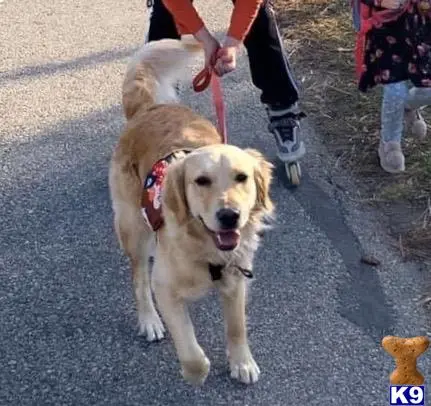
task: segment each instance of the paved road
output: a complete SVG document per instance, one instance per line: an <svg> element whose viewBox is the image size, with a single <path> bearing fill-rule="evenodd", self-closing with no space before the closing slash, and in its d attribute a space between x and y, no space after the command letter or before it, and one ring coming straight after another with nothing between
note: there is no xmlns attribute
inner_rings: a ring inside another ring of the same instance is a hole
<svg viewBox="0 0 431 406"><path fill-rule="evenodd" d="M281 177L274 182L273 194L278 207L277 227L267 236L256 262L257 279L252 286L249 310L250 341L256 358L263 372L259 384L248 388L229 380L224 354L222 320L213 296L192 307L198 335L212 362L212 371L203 389L193 389L181 381L170 340L151 345L137 335L128 267L114 237L107 183L107 171L111 150L124 123L119 104L122 77L128 57L142 41L146 16L143 12L144 2L136 0L20 0L5 0L0 3L0 37L2 41L0 64L0 254L0 405L293 405L386 405L387 377L394 365L378 344L385 334L411 335L426 334L427 319L416 301L428 277L418 266L402 263L390 247L374 214L354 205L333 183L333 169L327 162L318 137L309 129L307 172L300 190L287 191ZM239 70L223 82L229 106L229 133L232 143L257 147L275 161L273 141L265 129L265 117L256 91L251 87L246 59L241 58ZM217 32L228 20L229 9L224 0L216 1L212 13L203 13ZM183 100L211 118L212 114L208 94L195 96L187 86ZM378 269L358 263L362 250L376 252L383 263ZM430 354L419 362L423 370L431 371Z"/></svg>

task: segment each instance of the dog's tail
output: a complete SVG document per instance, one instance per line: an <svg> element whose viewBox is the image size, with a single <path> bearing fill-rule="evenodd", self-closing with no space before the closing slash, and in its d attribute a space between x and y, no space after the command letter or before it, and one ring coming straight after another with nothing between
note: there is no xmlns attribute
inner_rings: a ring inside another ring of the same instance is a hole
<svg viewBox="0 0 431 406"><path fill-rule="evenodd" d="M122 96L123 108L127 119L129 119L139 110L145 110L155 104L164 103L173 103L178 102L175 84L186 76L186 72L187 64L193 56L202 51L202 46L192 38L182 37L182 40L166 39L147 43L138 51L129 64L123 84L123 91Z"/></svg>

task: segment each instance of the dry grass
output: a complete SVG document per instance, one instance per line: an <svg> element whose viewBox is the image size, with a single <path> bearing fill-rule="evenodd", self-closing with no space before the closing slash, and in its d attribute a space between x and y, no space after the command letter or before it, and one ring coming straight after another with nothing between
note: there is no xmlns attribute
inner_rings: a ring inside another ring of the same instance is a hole
<svg viewBox="0 0 431 406"><path fill-rule="evenodd" d="M281 31L290 44L289 55L294 67L297 78L301 81L303 90L302 104L324 140L329 150L337 159L337 164L352 171L360 178L362 187L361 194L366 201L394 201L406 203L406 210L411 210L411 206L426 208L426 220L419 225L415 222L411 223L410 230L400 235L403 254L427 259L431 259L431 226L429 222L429 197L431 193L431 137L424 143L405 136L404 149L406 160L406 172L400 175L388 175L380 169L377 154L379 135L381 88L376 88L364 95L357 90L353 53L354 49L355 33L352 26L350 2L343 0L276 0L277 16ZM395 226L395 234L401 232ZM431 123L430 115L427 120Z"/></svg>

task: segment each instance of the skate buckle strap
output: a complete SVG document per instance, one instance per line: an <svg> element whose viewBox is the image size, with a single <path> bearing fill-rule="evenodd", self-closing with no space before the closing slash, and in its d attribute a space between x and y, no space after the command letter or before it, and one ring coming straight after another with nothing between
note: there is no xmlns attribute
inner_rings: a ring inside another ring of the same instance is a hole
<svg viewBox="0 0 431 406"><path fill-rule="evenodd" d="M210 84L211 84L213 100L216 112L219 130L220 134L221 134L223 143L227 144L227 130L225 113L225 109L222 90L219 77L214 72L212 68L215 64L217 59L217 53L220 48L218 48L214 53L211 59L210 66L206 67L196 75L193 81L193 87L195 92L201 92L207 89Z"/></svg>
<svg viewBox="0 0 431 406"><path fill-rule="evenodd" d="M302 112L298 113L288 112L287 113L283 115L278 117L274 117L270 122L269 126L270 130L277 128L291 129L295 127L298 127L299 123L300 120L306 117L306 114Z"/></svg>

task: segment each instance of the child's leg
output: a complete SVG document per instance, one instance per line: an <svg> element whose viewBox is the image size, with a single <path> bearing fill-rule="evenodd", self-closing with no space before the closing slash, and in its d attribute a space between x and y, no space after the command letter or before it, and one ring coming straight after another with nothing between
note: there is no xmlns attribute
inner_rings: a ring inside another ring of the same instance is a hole
<svg viewBox="0 0 431 406"><path fill-rule="evenodd" d="M406 82L398 82L395 83L384 85L382 106L381 113L381 137L382 141L387 142L392 141L401 142L403 127L403 120L405 104L408 97L408 87Z"/></svg>
<svg viewBox="0 0 431 406"><path fill-rule="evenodd" d="M420 108L431 104L431 88L420 88L414 87L410 89L408 97L406 103L406 110L405 115L407 128L409 128L412 134L422 139L426 137L427 131L427 126L425 121L422 115L421 116Z"/></svg>
<svg viewBox="0 0 431 406"><path fill-rule="evenodd" d="M384 85L383 96L381 111L381 130L379 152L380 161L382 168L388 172L394 173L403 171L405 167L404 162L404 156L401 149L401 142L403 130L405 102L408 96L408 87L406 82L395 83Z"/></svg>
<svg viewBox="0 0 431 406"><path fill-rule="evenodd" d="M284 107L290 107L298 101L298 90L287 59L279 33L273 10L268 1L264 1L250 30L244 41L244 44L247 50L253 84L262 91L261 98L262 103L267 104L283 104Z"/></svg>
<svg viewBox="0 0 431 406"><path fill-rule="evenodd" d="M274 12L268 0L264 0L257 16L244 42L248 55L253 84L262 91L261 98L262 103L267 104L270 121L270 129L276 137L279 158L285 161L294 161L302 157L306 151L300 139L300 122L301 115L297 105L298 99L298 89L286 56L275 18Z"/></svg>
<svg viewBox="0 0 431 406"><path fill-rule="evenodd" d="M155 41L167 38L180 39L180 36L177 30L173 17L163 4L162 0L152 0L152 6L149 10L150 14L149 23L149 27L145 41L146 42Z"/></svg>

